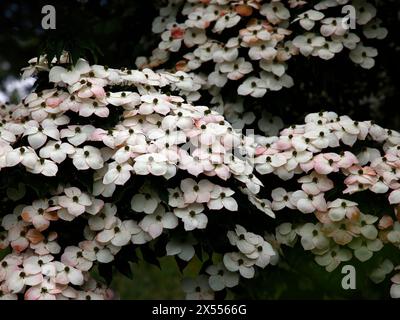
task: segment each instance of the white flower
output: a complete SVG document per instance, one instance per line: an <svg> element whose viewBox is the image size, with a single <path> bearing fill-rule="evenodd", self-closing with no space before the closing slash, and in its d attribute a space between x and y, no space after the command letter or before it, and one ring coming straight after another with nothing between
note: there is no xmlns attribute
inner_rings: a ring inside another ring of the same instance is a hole
<svg viewBox="0 0 400 320"><path fill-rule="evenodd" d="M195 203L193 202L202 203L206 203L210 201L211 197L211 192L215 186L207 180L203 179L197 183L192 178L188 178L181 181L180 187L183 192L185 203Z"/></svg>
<svg viewBox="0 0 400 320"><path fill-rule="evenodd" d="M222 63L219 67L220 72L225 73L227 74L227 78L231 80L238 80L242 78L245 75L249 73L253 70L252 64L251 63L246 61L242 57L232 62L226 62Z"/></svg>
<svg viewBox="0 0 400 320"><path fill-rule="evenodd" d="M76 64L70 71L64 68L59 66L55 66L50 70L49 75L49 81L57 83L62 81L69 85L71 85L79 81L82 74L89 73L91 69L87 61L83 59L79 59Z"/></svg>
<svg viewBox="0 0 400 320"><path fill-rule="evenodd" d="M321 21L322 24L320 30L321 34L325 37L328 37L334 35L338 36L342 36L346 33L348 29L346 27L344 18L331 18L331 17L325 19Z"/></svg>
<svg viewBox="0 0 400 320"><path fill-rule="evenodd" d="M228 271L235 272L239 272L241 276L248 279L253 278L255 273L254 266L254 262L253 260L248 258L243 254L239 252L233 252L229 253L225 253L223 258L223 262Z"/></svg>
<svg viewBox="0 0 400 320"><path fill-rule="evenodd" d="M356 48L351 51L349 56L352 61L357 64L366 69L370 69L375 66L375 61L376 60L372 59L378 55L378 51L374 48L370 47L366 47L361 43L359 44L358 44Z"/></svg>
<svg viewBox="0 0 400 320"><path fill-rule="evenodd" d="M118 185L124 185L129 179L131 175L130 171L134 168L133 167L127 163L124 163L120 164L116 162L113 162L108 165L108 169L107 172L104 176L103 181L104 184L110 184L112 183Z"/></svg>
<svg viewBox="0 0 400 320"><path fill-rule="evenodd" d="M385 259L381 264L370 273L369 277L373 282L377 284L382 282L385 280L386 276L387 275L393 271L394 267L393 263L388 259Z"/></svg>
<svg viewBox="0 0 400 320"><path fill-rule="evenodd" d="M214 188L211 193L211 198L209 202L207 204L208 208L212 210L219 210L223 208L224 207L228 210L233 211L237 211L238 207L237 203L233 197L231 197L234 193L234 191L228 188L221 187L216 185Z"/></svg>
<svg viewBox="0 0 400 320"><path fill-rule="evenodd" d="M207 276L201 275L195 278L187 278L183 279L182 284L182 288L186 295L186 300L211 300L214 298L214 294L209 285Z"/></svg>
<svg viewBox="0 0 400 320"><path fill-rule="evenodd" d="M315 49L320 48L325 44L325 38L320 36L316 36L316 34L312 33L305 33L307 34L297 36L293 41L293 43L300 51L304 56L308 56L312 54L313 53Z"/></svg>
<svg viewBox="0 0 400 320"><path fill-rule="evenodd" d="M277 188L273 190L272 191L271 195L273 200L271 206L273 210L281 210L287 207L291 209L295 208L291 202L290 199L292 192L287 192L282 188Z"/></svg>
<svg viewBox="0 0 400 320"><path fill-rule="evenodd" d="M309 31L315 26L315 22L320 20L324 18L324 14L322 12L314 10L311 9L299 15L297 19L293 20L296 21L298 20L300 24L305 30Z"/></svg>
<svg viewBox="0 0 400 320"><path fill-rule="evenodd" d="M58 199L58 204L67 210L69 214L76 217L84 213L86 209L92 205L92 202L90 198L86 193L82 193L79 189L75 187L65 188L64 191L65 195L59 196Z"/></svg>
<svg viewBox="0 0 400 320"><path fill-rule="evenodd" d="M267 21L273 24L277 24L283 21L289 19L290 15L290 13L283 3L279 2L269 2L271 3L266 3L261 7L260 14L261 14L267 17Z"/></svg>
<svg viewBox="0 0 400 320"><path fill-rule="evenodd" d="M366 239L364 240L361 238L354 238L348 245L350 248L354 250L354 255L359 261L364 262L372 258L374 252L378 252L379 251L383 248L383 244L381 240L379 239L370 240Z"/></svg>
<svg viewBox="0 0 400 320"><path fill-rule="evenodd" d="M276 238L279 243L284 244L288 246L293 247L296 242L297 238L297 234L295 229L292 228L292 224L288 222L287 222L280 224L276 229Z"/></svg>
<svg viewBox="0 0 400 320"><path fill-rule="evenodd" d="M96 239L100 244L106 244L110 243L116 246L120 247L125 245L131 240L132 232L135 228L134 224L131 220L127 220L122 222L118 217L115 222L110 228L104 230L97 234Z"/></svg>
<svg viewBox="0 0 400 320"><path fill-rule="evenodd" d="M184 223L184 230L189 231L196 229L202 229L206 228L208 220L207 216L203 212L204 208L202 204L194 203L185 208L175 208L174 213L177 217L181 218Z"/></svg>
<svg viewBox="0 0 400 320"><path fill-rule="evenodd" d="M109 244L109 245L105 247L99 243L95 240L91 240L93 241L83 241L79 243L79 247L84 250L83 251L83 256L88 259L93 261L96 260L101 263L108 263L114 260L114 255L112 254L116 254L119 249L119 248Z"/></svg>
<svg viewBox="0 0 400 320"><path fill-rule="evenodd" d="M99 213L95 215L90 217L88 220L88 225L92 231L100 231L104 229L110 229L116 222L116 216L117 208L115 205L108 203L107 202Z"/></svg>
<svg viewBox="0 0 400 320"><path fill-rule="evenodd" d="M131 209L137 212L143 212L147 214L153 214L161 201L159 197L154 191L149 189L146 189L141 193L136 194L132 197L131 202Z"/></svg>
<svg viewBox="0 0 400 320"><path fill-rule="evenodd" d="M20 148L12 150L6 154L6 166L11 167L15 166L20 163L21 163L26 167L32 169L36 166L38 159L38 157L34 151L34 150L29 147L20 147Z"/></svg>
<svg viewBox="0 0 400 320"><path fill-rule="evenodd" d="M172 207L176 207L181 208L186 206L184 199L183 194L180 188L179 187L173 188L175 189L168 188L169 198L168 205L170 205Z"/></svg>
<svg viewBox="0 0 400 320"><path fill-rule="evenodd" d="M104 163L100 150L94 147L90 146L85 146L82 148L76 148L75 153L69 156L73 159L74 166L79 170L86 170L90 168L95 169L99 169L103 167Z"/></svg>
<svg viewBox="0 0 400 320"><path fill-rule="evenodd" d="M168 171L167 159L164 155L157 153L151 153L147 154L141 155L135 158L135 162L133 168L136 173L140 175L146 175L151 174L157 176L165 175Z"/></svg>
<svg viewBox="0 0 400 320"><path fill-rule="evenodd" d="M320 211L325 212L327 208L327 205L323 193L317 195L307 194L303 191L302 190L298 190L298 191L293 192L291 199L292 204L300 211L303 213L311 213L316 211Z"/></svg>
<svg viewBox="0 0 400 320"><path fill-rule="evenodd" d="M214 26L212 30L215 33L221 33L224 29L229 28L231 28L237 24L241 19L241 17L237 14L233 12L234 13L228 13L219 17Z"/></svg>
<svg viewBox="0 0 400 320"><path fill-rule="evenodd" d="M330 190L334 188L334 186L333 181L328 178L327 176L318 174L314 170L310 175L304 176L298 179L297 181L302 184L302 190L306 192L307 194L316 195L323 193Z"/></svg>
<svg viewBox="0 0 400 320"><path fill-rule="evenodd" d="M350 219L354 218L355 215L358 216L359 212L357 205L357 203L342 199L337 199L334 201L329 203L327 207L329 209L328 214L329 218L333 221L340 221L346 217ZM322 211L324 210L319 210Z"/></svg>
<svg viewBox="0 0 400 320"><path fill-rule="evenodd" d="M278 134L279 130L281 130L284 126L283 122L281 118L277 116L273 116L273 115L263 110L261 118L259 119L257 124L258 124L259 129L264 132L267 136L273 136Z"/></svg>
<svg viewBox="0 0 400 320"><path fill-rule="evenodd" d="M337 268L340 264L342 262L348 261L352 258L352 254L350 250L336 246L332 248L327 252L321 255L319 255L315 257L315 261L320 265L325 267L326 271L331 272Z"/></svg>
<svg viewBox="0 0 400 320"><path fill-rule="evenodd" d="M299 228L297 232L301 237L301 243L305 251L306 250L310 250L317 249L321 251L328 249L330 242L328 238L324 234L321 229L321 224L306 223Z"/></svg>
<svg viewBox="0 0 400 320"><path fill-rule="evenodd" d="M361 25L365 25L366 24L373 19L376 15L377 10L376 9L373 5L367 2L358 0L353 2L353 4L356 9L356 16L357 24Z"/></svg>
<svg viewBox="0 0 400 320"><path fill-rule="evenodd" d="M55 162L57 163L61 163L65 160L67 155L71 155L75 152L75 148L71 145L67 143L59 141L49 141L45 146L40 149L39 153L40 157L45 158L49 158Z"/></svg>
<svg viewBox="0 0 400 320"><path fill-rule="evenodd" d="M191 47L195 45L199 45L203 44L207 41L207 37L204 30L202 29L194 28L191 28L187 29L184 36L184 40L183 40L186 46L190 48Z"/></svg>
<svg viewBox="0 0 400 320"><path fill-rule="evenodd" d="M154 213L147 215L143 218L139 224L139 226L153 238L157 238L162 233L163 229L174 229L178 224L178 220L176 216L171 212L165 212L164 207L160 205L155 211Z"/></svg>
<svg viewBox="0 0 400 320"><path fill-rule="evenodd" d="M217 263L219 264L209 266L206 271L210 276L208 282L212 290L217 291L223 290L225 288L231 288L239 284L239 275L236 273L228 271L222 263Z"/></svg>
<svg viewBox="0 0 400 320"><path fill-rule="evenodd" d="M188 234L184 236L186 237L179 238L177 237L173 238L167 243L166 248L166 252L168 256L176 255L181 259L185 261L190 261L193 257L195 253L195 249L194 249L193 245L197 244L196 240L194 238L191 234Z"/></svg>
<svg viewBox="0 0 400 320"><path fill-rule="evenodd" d="M386 28L382 27L381 26L382 21L378 19L377 20L373 20L366 25L363 29L363 33L367 39L377 39L381 40L387 37L388 31Z"/></svg>
<svg viewBox="0 0 400 320"><path fill-rule="evenodd" d="M28 142L32 148L37 149L44 145L48 137L57 140L59 139L59 132L56 126L52 122L47 119L45 119L41 124L33 120L28 122L24 125L25 127L24 135L22 136L27 136Z"/></svg>
<svg viewBox="0 0 400 320"><path fill-rule="evenodd" d="M79 270L84 271L88 271L92 266L95 259L93 256L93 260L85 258L83 254L84 251L80 248L75 246L69 246L65 248L64 252L61 257L61 262L65 264L66 265L76 268Z"/></svg>
<svg viewBox="0 0 400 320"><path fill-rule="evenodd" d="M57 173L58 169L57 165L53 162L49 160L42 159L38 159L38 160L35 165L32 169L28 168L27 167L27 171L37 174L42 174L46 176L55 176Z"/></svg>
<svg viewBox="0 0 400 320"><path fill-rule="evenodd" d="M263 80L259 78L253 77L249 77L238 87L237 91L239 95L244 95L242 96L250 95L253 97L258 98L262 97L265 95L268 84Z"/></svg>
<svg viewBox="0 0 400 320"><path fill-rule="evenodd" d="M70 283L74 285L81 285L84 283L84 279L83 275L81 271L71 266L67 266L60 262L56 261L55 264L57 272L57 275L55 281L60 284L66 285Z"/></svg>
<svg viewBox="0 0 400 320"><path fill-rule="evenodd" d="M68 142L75 146L77 146L88 140L91 136L95 129L92 125L76 126L78 125L72 125L65 128L67 129L62 129L60 133L61 134L61 138L67 138Z"/></svg>

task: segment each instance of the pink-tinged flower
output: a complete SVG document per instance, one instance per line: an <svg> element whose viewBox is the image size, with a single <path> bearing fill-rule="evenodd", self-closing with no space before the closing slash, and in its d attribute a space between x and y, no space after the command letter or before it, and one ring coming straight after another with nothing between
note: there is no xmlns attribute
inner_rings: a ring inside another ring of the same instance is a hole
<svg viewBox="0 0 400 320"><path fill-rule="evenodd" d="M221 187L216 185L211 192L211 198L207 204L208 208L212 210L220 210L223 208L225 208L230 211L237 211L238 209L238 205L234 198L230 196L234 195L234 191L228 188Z"/></svg>
<svg viewBox="0 0 400 320"><path fill-rule="evenodd" d="M82 193L79 189L74 187L64 189L64 195L58 197L58 204L63 208L67 209L68 213L76 217L82 214L86 211L86 208L91 206L92 202L90 198L86 193Z"/></svg>
<svg viewBox="0 0 400 320"><path fill-rule="evenodd" d="M340 161L340 155L333 153L327 153L323 154L319 154L313 158L313 167L317 173L324 175L330 174L330 173L334 172L338 172L339 170L338 162Z"/></svg>
<svg viewBox="0 0 400 320"><path fill-rule="evenodd" d="M164 206L158 206L154 213L147 215L140 221L139 226L146 232L154 239L161 235L163 229L174 229L178 224L178 220L176 216L171 212L165 212Z"/></svg>
<svg viewBox="0 0 400 320"><path fill-rule="evenodd" d="M194 203L185 208L175 208L174 213L177 217L181 218L184 223L184 230L189 231L196 229L205 229L207 224L208 220L207 216L203 212L204 208L202 204L196 203Z"/></svg>
<svg viewBox="0 0 400 320"><path fill-rule="evenodd" d="M43 275L40 273L28 275L25 271L21 270L17 271L16 271L12 274L10 276L7 280L7 284L9 289L12 293L18 293L22 292L26 285L29 286L35 286L39 284L43 281Z"/></svg>
<svg viewBox="0 0 400 320"><path fill-rule="evenodd" d="M22 211L21 216L24 221L32 223L38 231L43 231L47 229L50 225L50 221L54 221L58 220L57 211L60 207L49 207L48 200L37 200L32 203L32 206L25 207Z"/></svg>
<svg viewBox="0 0 400 320"><path fill-rule="evenodd" d="M27 274L25 275L30 275L41 274L45 276L50 276L55 275L55 268L52 262L51 262L54 258L53 256L49 255L38 256L32 255L34 256L29 256L24 259L23 264L23 271Z"/></svg>
<svg viewBox="0 0 400 320"><path fill-rule="evenodd" d="M302 188L307 194L316 195L320 193L323 193L330 190L334 188L333 181L324 175L321 175L313 171L310 175L304 176L298 179L297 181L302 184Z"/></svg>
<svg viewBox="0 0 400 320"><path fill-rule="evenodd" d="M56 254L60 253L61 249L61 247L56 241L57 237L58 237L57 233L52 231L53 232L49 232L48 236L40 242L35 244L33 243L30 244L30 248L33 249L36 254L41 255Z"/></svg>
<svg viewBox="0 0 400 320"><path fill-rule="evenodd" d="M70 87L70 92L78 95L78 97L83 99L92 98L96 98L100 100L105 97L106 94L103 87L107 85L107 80L91 77L87 78L85 77L80 79L79 83L76 83ZM94 71L93 74L89 74L90 76L94 75Z"/></svg>
<svg viewBox="0 0 400 320"><path fill-rule="evenodd" d="M199 183L190 178L188 178L181 181L180 187L183 192L184 199L186 203L195 203L193 202L202 203L206 203L210 201L211 197L211 191L213 190L214 186L212 183L204 179L198 182Z"/></svg>
<svg viewBox="0 0 400 320"><path fill-rule="evenodd" d="M327 210L327 205L323 193L317 195L307 194L303 191L302 190L298 190L298 191L293 192L291 199L291 203L300 211L303 213L310 213L318 211L323 211L323 212Z"/></svg>
<svg viewBox="0 0 400 320"><path fill-rule="evenodd" d="M19 271L20 271L20 265L21 265L23 261L23 257L21 255L13 254L8 254L1 260L0 267L0 282L3 282L3 280L7 279L13 274Z"/></svg>
<svg viewBox="0 0 400 320"><path fill-rule="evenodd" d="M23 251L28 247L31 242L35 244L41 242L44 238L40 232L35 229L30 229L26 226L26 222L21 221L9 229L8 238L11 246L15 251L19 253Z"/></svg>
<svg viewBox="0 0 400 320"><path fill-rule="evenodd" d="M350 201L342 199L336 199L335 201L328 203L328 215L331 220L337 222L335 221L340 221L344 219L346 217L351 220L356 220L360 217L360 212L357 206L357 203ZM324 210L319 210L322 211Z"/></svg>
<svg viewBox="0 0 400 320"><path fill-rule="evenodd" d="M91 260L87 259L84 255L84 251L81 248L73 246L69 246L65 248L64 252L61 257L61 262L66 265L77 269L83 271L89 271L92 266L95 259Z"/></svg>
<svg viewBox="0 0 400 320"><path fill-rule="evenodd" d="M292 192L287 192L285 189L281 188L277 188L273 190L272 191L271 196L273 200L271 206L273 210L277 210L278 211L283 209L287 207L291 209L296 209L293 205L290 200L291 198Z"/></svg>
<svg viewBox="0 0 400 320"><path fill-rule="evenodd" d="M338 244L343 246L349 243L356 237L360 236L360 226L358 221L353 221L346 219L339 222L325 222L322 227L322 230L325 235L331 238Z"/></svg>
<svg viewBox="0 0 400 320"><path fill-rule="evenodd" d="M0 232L0 250L2 250L8 247L9 245L9 241L7 236L7 232L5 230L4 232Z"/></svg>
<svg viewBox="0 0 400 320"><path fill-rule="evenodd" d="M25 292L24 297L25 300L55 300L57 299L57 295L61 292L61 289L57 288L52 281L48 280L44 280L44 281L37 285L31 287Z"/></svg>

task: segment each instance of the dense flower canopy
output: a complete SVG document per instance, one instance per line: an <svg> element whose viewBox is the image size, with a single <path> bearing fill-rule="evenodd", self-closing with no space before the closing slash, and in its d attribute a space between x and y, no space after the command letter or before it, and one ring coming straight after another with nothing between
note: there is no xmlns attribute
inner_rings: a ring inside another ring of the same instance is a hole
<svg viewBox="0 0 400 320"><path fill-rule="evenodd" d="M109 287L114 269L129 276L131 263L142 259L157 266L161 257L173 255L181 271L192 261L199 259L202 265L197 277L184 277L182 287L187 299L221 299L229 292L238 297L246 290L257 291L255 281L263 285L266 278L298 268L298 260L311 261L324 275L332 275L346 263L357 264L365 282L379 289L382 297L400 298L400 132L385 128L370 120L359 120L329 110L305 114L301 124L288 125L275 111L266 107L270 93L292 89L297 83L295 68L300 59L328 61L343 57L361 69L371 70L379 51L373 46L389 34L375 7L368 0L279 1L245 0L168 0L153 23L152 32L161 38L151 56L136 58L137 69L107 67L82 58L74 59L66 50L59 56L41 55L32 59L22 71L23 77L36 80L34 89L19 103L0 104L0 207L0 299L58 299L117 299L119 294ZM348 4L356 11L345 15ZM294 270L296 279L302 271Z"/></svg>

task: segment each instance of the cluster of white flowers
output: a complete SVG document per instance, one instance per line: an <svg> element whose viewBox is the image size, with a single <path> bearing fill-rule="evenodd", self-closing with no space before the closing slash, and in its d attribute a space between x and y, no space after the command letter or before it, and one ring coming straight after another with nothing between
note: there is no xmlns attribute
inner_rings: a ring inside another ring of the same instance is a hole
<svg viewBox="0 0 400 320"><path fill-rule="evenodd" d="M199 97L198 91L204 84L199 76L190 75L181 70L175 73L165 71L114 69L89 63L80 58L74 66L67 64L68 57L64 56L48 65L45 57L33 60L23 75L29 76L39 72L48 76L47 87L31 93L18 105L0 105L0 174L16 170L55 180L63 174L78 177L82 171L92 172L91 188L74 185L73 181L61 183L40 199L32 199L19 189L14 211L1 217L0 248L12 250L0 262L0 299L15 299L23 295L25 299L113 299L116 294L91 278L89 272L96 265L113 262L124 246L143 246L163 235L167 235L166 254L188 262L194 257L197 229L208 229L212 214L241 212L239 206L255 207L268 224L283 210L294 210L308 216L303 222L285 222L277 226L274 233L257 234L250 231L251 221L245 227L237 223L226 233L227 250L196 279L184 279L183 287L188 299L211 299L215 292L238 286L240 277L249 279L256 276L257 269L277 264L285 246L294 247L298 239L303 249L314 253L316 262L330 272L353 257L364 263L385 247L400 248L400 133L367 121L356 121L332 112L307 114L304 124L291 126L277 134L283 123L267 112L259 121L272 136L246 135L234 129L232 123L242 127L255 121L254 114L246 113L241 103L223 106L226 117L208 107L191 104ZM249 16L257 9L268 18L268 25L253 23L240 33L241 43L255 44L267 35L284 34L285 6L279 1L261 5L258 1L237 2L219 1L202 6L190 0L183 8L192 24L172 30L171 37L182 34L169 48L179 48L182 41L189 47L208 43L202 25L211 15L196 9L214 7L218 15L212 32L218 33L243 16ZM220 53L219 71L225 70L229 80L239 79L250 67L241 57L238 69L226 63L230 47L238 39L229 41ZM382 212L370 212L352 197L364 192L386 201ZM114 201L116 192L134 185L137 176L144 176L146 181L130 194L130 210ZM384 262L371 271L370 278L379 283L396 270L389 256ZM83 221L81 236L65 242L56 227L70 225ZM322 22L321 33L329 33L333 24L309 16L299 20L303 28ZM391 297L399 297L399 274L392 276ZM283 181L281 185L263 184L264 175L275 175ZM368 5L360 19L366 24L374 15ZM164 196L151 180L164 181L167 186ZM292 191L282 187L295 179L300 186ZM335 1L321 1L317 10L340 3ZM165 8L166 16L180 7L175 4ZM290 5L302 7L302 1L289 1ZM249 205L240 203L239 196L248 198ZM253 87L254 97L261 97L259 89ZM254 41L248 40L253 36L260 36ZM211 47L220 45L213 41Z"/></svg>
<svg viewBox="0 0 400 320"><path fill-rule="evenodd" d="M285 181L296 179L300 186L299 190L286 190L281 187L272 190L269 208L276 212L284 209L297 211L301 213L314 215L316 221L297 224L286 222L276 228L276 238L281 245L293 246L299 237L302 247L316 255L315 260L329 272L334 270L341 262L350 260L353 256L361 262L367 261L386 244L399 249L400 240L399 225L400 195L400 132L385 129L369 121L357 122L346 116L339 116L332 112L322 112L307 115L303 125L294 125L282 131L278 137L259 138L255 161L256 171L262 174L275 174ZM388 212L386 207L380 208L381 212L372 214L359 210L359 204L350 200L352 195L364 191L384 197L388 207L392 207L393 215ZM378 147L362 147L357 154L345 150L342 145L354 148L357 141L374 144ZM344 198L335 196L341 191ZM327 148L331 152L323 152ZM340 147L340 153L335 152Z"/></svg>
<svg viewBox="0 0 400 320"><path fill-rule="evenodd" d="M299 56L314 57L329 61L341 52L347 51L351 60L363 68L369 69L374 66L378 50L366 44L373 39L384 39L388 33L376 16L376 8L366 0L322 1L310 1L250 0L246 1L230 0L223 1L217 0L206 1L198 0L170 0L165 7L160 8L160 14L153 22L152 32L161 35L161 41L149 58L141 57L137 58L136 63L139 68L156 68L168 66L167 62L174 63L174 70L189 72L203 90L207 90L212 98L209 105L215 105L218 110L236 114L235 119L240 118L239 123L231 122L238 129L256 120L251 110L244 110L240 99L232 101L221 92L228 82L238 81L234 85L239 95L261 98L269 91L276 91L293 86L294 82L292 78L287 72L290 60ZM262 122L276 123L271 117L263 115L264 120L258 123L261 130L267 134L277 134L278 132ZM355 10L348 15L343 13L349 4ZM189 99L198 99L200 95L191 95ZM232 109L232 104L238 106ZM198 88L191 90L197 92Z"/></svg>
<svg viewBox="0 0 400 320"><path fill-rule="evenodd" d="M71 163L74 172L68 172L71 176L84 170L94 170L92 192L69 184L59 185L56 190L49 190L49 196L34 201L28 205L21 201L12 214L5 215L1 220L1 249L9 247L14 251L2 260L4 271L0 273L1 298L16 298L16 294L24 293L26 299L56 299L109 298L114 296L108 291L92 285L88 273L95 263L110 263L122 247L130 244L141 245L158 237L167 229L175 229L180 223L185 231L207 228L208 210L238 211L238 205L234 197L235 191L230 188L218 185L206 179L213 177L222 182L232 178L245 185L254 197L262 185L253 173L254 139L236 132L222 115L203 106L193 106L181 97L163 93L162 86L174 91L181 87L192 86L193 81L184 73L155 73L148 69L142 71L112 69L97 65L91 66L82 58L69 69L62 63L47 69L40 67L47 62L43 59L25 70L26 75L45 70L53 87L31 93L19 105L2 105L0 109L0 171L17 166L31 173L56 178L65 163ZM168 188L168 199L164 202L151 185L146 183L131 198L132 219L120 218L117 206L107 201L119 186L128 185L131 175L158 176L168 180L176 176L178 170L192 177L180 180L175 188ZM82 241L62 248L52 227L54 222L68 223L78 218L86 220ZM182 241L172 238L166 249L168 255L177 255L183 260L189 260L194 256L193 241L189 238ZM226 271L227 279L210 267L210 285L219 289L222 281L228 281L227 287L238 283L238 275ZM111 129L104 129L95 122L116 113L122 115ZM268 265L268 258L258 251L249 256L260 268ZM92 118L91 124L74 124L72 118ZM268 249L268 242L253 243ZM39 264L32 272L32 262ZM218 270L224 267L218 264Z"/></svg>

